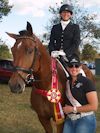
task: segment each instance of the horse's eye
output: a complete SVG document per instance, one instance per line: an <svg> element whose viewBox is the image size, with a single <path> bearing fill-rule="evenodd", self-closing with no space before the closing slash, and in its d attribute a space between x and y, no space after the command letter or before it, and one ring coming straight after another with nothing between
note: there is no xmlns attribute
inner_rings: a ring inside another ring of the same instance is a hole
<svg viewBox="0 0 100 133"><path fill-rule="evenodd" d="M34 51L33 50L32 48L27 48L27 53L30 54Z"/></svg>

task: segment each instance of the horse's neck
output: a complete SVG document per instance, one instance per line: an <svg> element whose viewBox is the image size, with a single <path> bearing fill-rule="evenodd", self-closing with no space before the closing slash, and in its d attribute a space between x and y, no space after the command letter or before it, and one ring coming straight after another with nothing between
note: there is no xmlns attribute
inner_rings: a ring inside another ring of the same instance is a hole
<svg viewBox="0 0 100 133"><path fill-rule="evenodd" d="M48 58L48 57L44 55L45 58L42 58L41 61L41 67L40 71L41 73L41 77L42 79L50 77L50 76L52 72L50 71L52 71L51 68L51 58Z"/></svg>
<svg viewBox="0 0 100 133"><path fill-rule="evenodd" d="M46 52L44 48L42 50L40 49L41 54L40 52L41 55L40 60L40 67L39 71L35 74L35 78L40 81L38 84L38 81L36 86L40 87L38 88L48 89L51 83L52 72L51 67L51 58L49 54L48 52L47 54L47 50Z"/></svg>

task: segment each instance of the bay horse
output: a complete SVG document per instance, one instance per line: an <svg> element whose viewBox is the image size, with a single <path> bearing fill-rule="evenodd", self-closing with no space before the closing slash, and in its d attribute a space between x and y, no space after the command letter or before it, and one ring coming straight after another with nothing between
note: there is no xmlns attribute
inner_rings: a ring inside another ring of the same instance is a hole
<svg viewBox="0 0 100 133"><path fill-rule="evenodd" d="M51 58L48 51L47 50L40 40L33 34L33 30L31 25L28 21L27 23L26 30L23 30L18 33L20 34L7 33L9 36L15 39L15 43L13 47L11 49L13 57L13 63L15 70L12 76L9 81L9 86L11 90L11 92L16 93L21 93L25 90L25 86L26 80L28 75L31 74L33 75L35 80L33 86L32 85L31 97L30 99L32 107L36 112L41 123L44 128L46 133L53 133L53 131L52 124L50 120L51 118L55 119L54 112L54 108L53 103L52 103L44 96L36 92L37 89L47 90L47 91L51 89L52 76L51 63ZM62 97L63 101L62 99L61 103L63 107L65 104L65 100L64 100L66 96L65 97L66 80L66 76L59 63L57 63L58 83L58 89L60 90ZM63 122L62 124L56 124L52 123L56 126L56 133L62 133L63 126ZM84 71L86 71L86 75L91 79L93 79L93 76L89 69L85 67L83 67Z"/></svg>

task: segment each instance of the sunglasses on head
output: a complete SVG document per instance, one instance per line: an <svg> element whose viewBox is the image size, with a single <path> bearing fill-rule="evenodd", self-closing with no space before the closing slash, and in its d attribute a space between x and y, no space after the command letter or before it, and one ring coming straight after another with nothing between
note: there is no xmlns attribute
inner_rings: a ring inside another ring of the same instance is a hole
<svg viewBox="0 0 100 133"><path fill-rule="evenodd" d="M80 66L80 64L68 64L68 67L71 68L76 67L74 68L79 68Z"/></svg>

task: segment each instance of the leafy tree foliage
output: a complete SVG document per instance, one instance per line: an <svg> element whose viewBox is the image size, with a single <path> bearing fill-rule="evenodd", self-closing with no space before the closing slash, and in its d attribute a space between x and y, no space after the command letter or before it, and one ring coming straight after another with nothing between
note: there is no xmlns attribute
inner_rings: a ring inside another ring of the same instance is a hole
<svg viewBox="0 0 100 133"><path fill-rule="evenodd" d="M0 20L1 20L3 16L7 16L10 11L11 11L12 6L10 4L9 6L9 1L7 0L0 0Z"/></svg>
<svg viewBox="0 0 100 133"><path fill-rule="evenodd" d="M84 45L84 47L82 51L82 60L91 61L93 61L95 59L97 52L96 48L90 45L91 44L88 44Z"/></svg>
<svg viewBox="0 0 100 133"><path fill-rule="evenodd" d="M100 39L100 27L93 29L94 30L94 34L95 38Z"/></svg>
<svg viewBox="0 0 100 133"><path fill-rule="evenodd" d="M7 45L3 42L0 40L0 59L5 59L12 58L12 56Z"/></svg>
<svg viewBox="0 0 100 133"><path fill-rule="evenodd" d="M3 16L7 16L10 12L12 7L13 6L9 5L9 1L7 0L0 0L0 23L1 21L3 17ZM11 54L7 45L0 39L0 58L11 58Z"/></svg>

